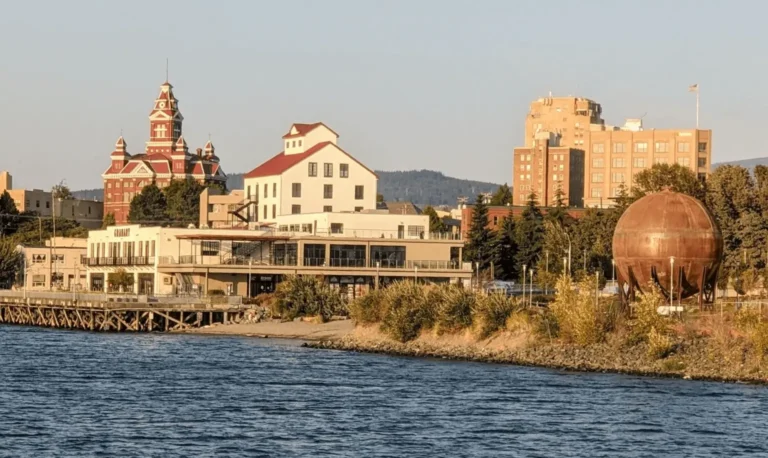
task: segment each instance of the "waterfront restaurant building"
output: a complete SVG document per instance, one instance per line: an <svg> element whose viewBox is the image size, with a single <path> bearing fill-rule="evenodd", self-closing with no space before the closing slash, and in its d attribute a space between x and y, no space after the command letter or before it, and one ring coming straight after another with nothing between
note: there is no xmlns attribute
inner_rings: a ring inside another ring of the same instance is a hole
<svg viewBox="0 0 768 458"><path fill-rule="evenodd" d="M91 290L111 291L110 276L121 268L134 276L133 293L156 295L185 294L207 294L217 289L226 294L249 296L273 292L277 284L287 275L316 275L353 297L363 294L371 288L402 279L436 282L468 283L472 275L471 266L462 262L463 240L431 237L413 226L428 227L428 217L421 215L374 215L391 218L395 226L405 226L404 230L391 233L383 223L379 233L369 232L360 235L353 230L331 225L337 229L320 235L313 228L313 232L239 229L194 229L155 227L141 227L137 225L116 226L90 232L87 246L88 284ZM279 225L294 229L310 222L297 222ZM421 219L409 222L401 219L406 216Z"/></svg>

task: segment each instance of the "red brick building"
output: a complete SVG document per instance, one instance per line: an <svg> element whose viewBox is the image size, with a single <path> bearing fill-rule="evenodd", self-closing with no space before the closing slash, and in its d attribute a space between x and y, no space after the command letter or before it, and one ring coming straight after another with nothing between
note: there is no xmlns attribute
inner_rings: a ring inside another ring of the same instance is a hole
<svg viewBox="0 0 768 458"><path fill-rule="evenodd" d="M504 218L508 216L511 211L515 218L519 217L526 207L524 206L488 206L488 227L495 230L500 226ZM461 230L462 235L465 239L471 225L474 206L468 205L462 209ZM568 208L567 213L576 219L580 218L586 210L583 208ZM539 207L543 214L547 214L547 207Z"/></svg>
<svg viewBox="0 0 768 458"><path fill-rule="evenodd" d="M149 117L150 125L150 136L143 153L132 155L128 153L127 145L122 136L118 138L111 156L111 165L102 175L104 182L104 215L113 214L117 224L123 224L127 221L131 200L146 186L154 182L160 188L167 187L173 179L193 179L201 183L218 182L225 185L227 177L221 168L212 143L208 141L204 148L198 148L195 154L190 154L182 133L183 117L179 109L178 102L173 93L173 87L167 80L161 87Z"/></svg>

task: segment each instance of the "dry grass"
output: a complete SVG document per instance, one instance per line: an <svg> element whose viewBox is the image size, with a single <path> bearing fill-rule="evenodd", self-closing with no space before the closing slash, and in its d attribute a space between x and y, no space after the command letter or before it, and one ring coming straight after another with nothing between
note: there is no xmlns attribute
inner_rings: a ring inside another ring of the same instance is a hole
<svg viewBox="0 0 768 458"><path fill-rule="evenodd" d="M472 312L478 336L481 340L487 338L494 333L507 327L507 325L512 315L523 315L516 312L521 309L519 301L504 294L500 293L495 293L485 296L477 296Z"/></svg>

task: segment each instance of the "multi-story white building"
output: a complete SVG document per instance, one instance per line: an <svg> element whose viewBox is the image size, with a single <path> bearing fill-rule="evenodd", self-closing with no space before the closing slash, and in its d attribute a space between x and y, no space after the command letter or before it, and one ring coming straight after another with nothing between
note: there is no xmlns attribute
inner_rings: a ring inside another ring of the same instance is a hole
<svg viewBox="0 0 768 458"><path fill-rule="evenodd" d="M20 251L24 257L24 268L22 273L23 287L29 290L63 290L84 289L86 285L86 239L59 237L44 240L44 244L31 244L19 246Z"/></svg>
<svg viewBox="0 0 768 458"><path fill-rule="evenodd" d="M275 222L279 216L292 214L311 213L359 212L376 208L377 175L337 145L338 135L321 122L311 124L293 124L289 132L284 136L284 150L245 175L244 180L245 195L255 204L249 219L255 222Z"/></svg>

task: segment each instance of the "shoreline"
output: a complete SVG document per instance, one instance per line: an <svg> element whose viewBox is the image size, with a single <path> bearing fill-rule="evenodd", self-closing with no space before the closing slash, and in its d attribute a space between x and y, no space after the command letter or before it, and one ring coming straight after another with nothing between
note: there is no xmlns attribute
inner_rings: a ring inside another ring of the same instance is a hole
<svg viewBox="0 0 768 458"><path fill-rule="evenodd" d="M182 334L249 337L291 339L302 340L308 342L331 341L341 339L354 331L355 326L353 320L340 320L324 323L315 323L307 321L274 322L266 321L255 323L245 323L209 326L172 332L174 334Z"/></svg>

